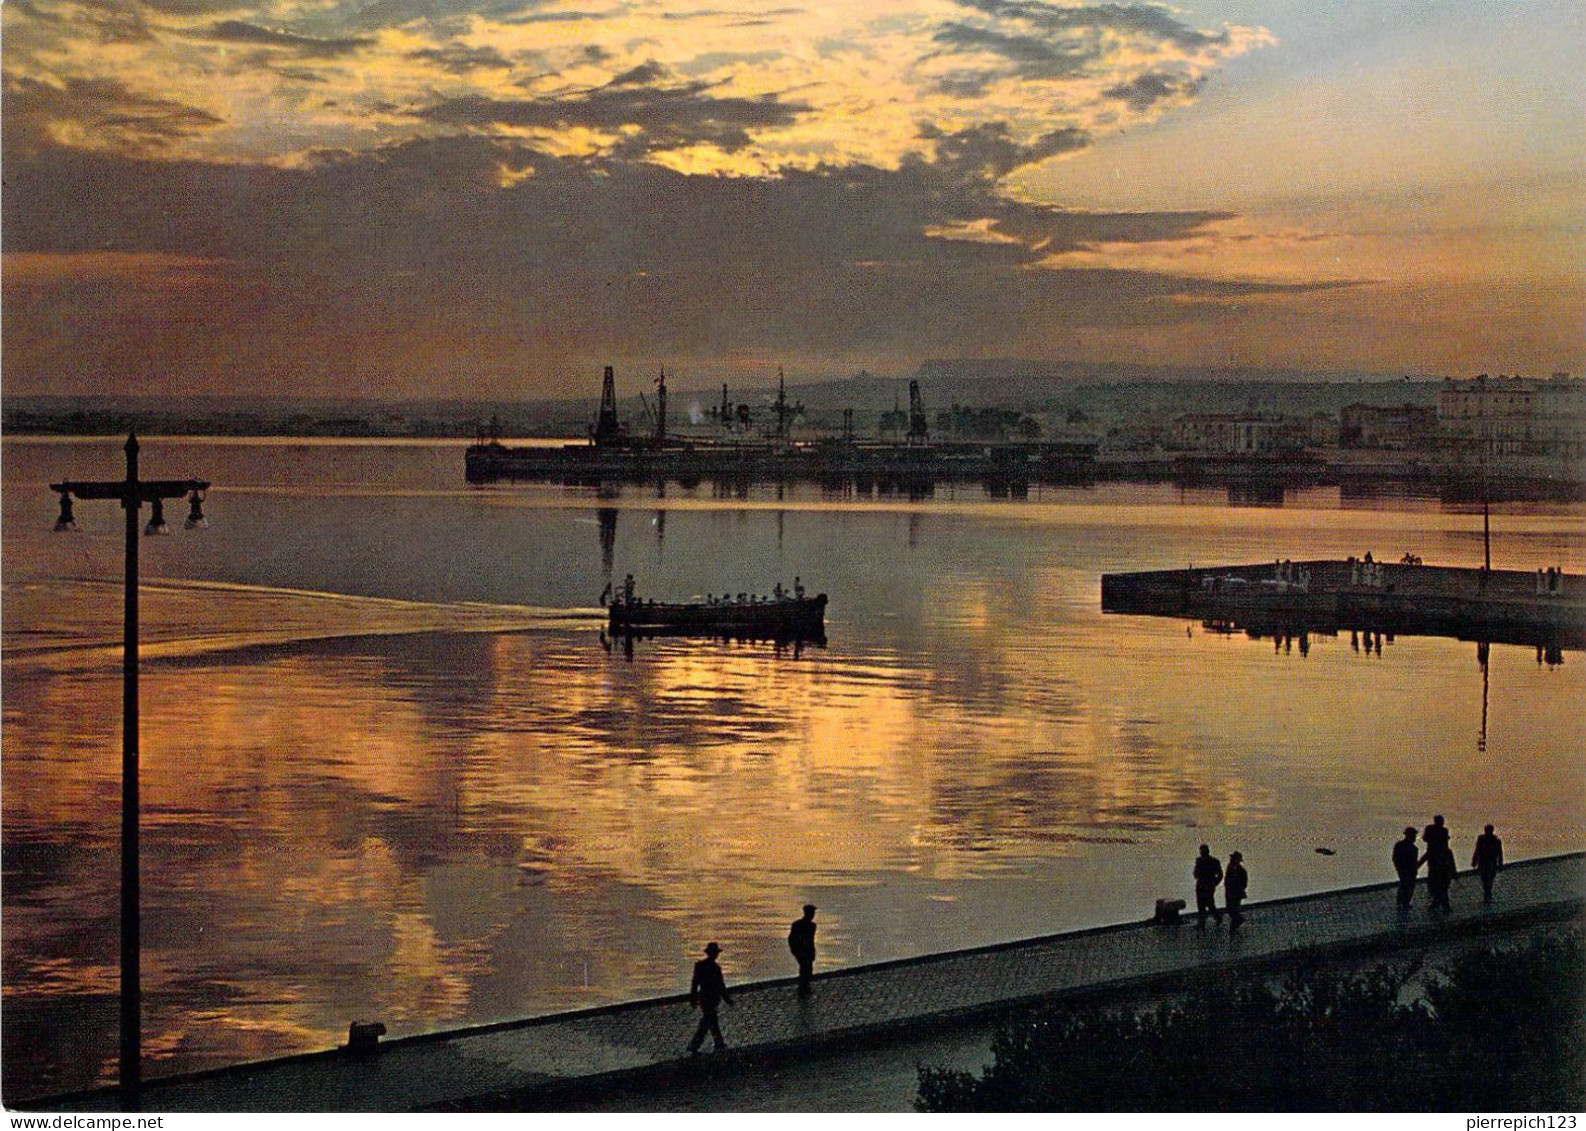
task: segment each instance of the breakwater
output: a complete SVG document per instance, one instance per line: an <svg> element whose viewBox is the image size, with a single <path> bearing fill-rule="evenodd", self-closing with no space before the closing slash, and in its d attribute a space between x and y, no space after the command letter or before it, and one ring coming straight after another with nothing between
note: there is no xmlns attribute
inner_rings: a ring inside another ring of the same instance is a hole
<svg viewBox="0 0 1586 1131"><path fill-rule="evenodd" d="M1408 563L1383 563L1348 559L1281 562L1111 574L1102 576L1102 609L1107 612L1196 618L1254 631L1322 632L1357 631L1447 636L1488 642L1576 648L1586 647L1586 578L1554 571L1487 570Z"/></svg>
<svg viewBox="0 0 1586 1131"><path fill-rule="evenodd" d="M1036 442L1025 444L952 444L918 445L827 441L807 444L729 443L611 446L575 444L551 448L512 447L495 442L473 444L465 451L465 478L475 484L517 480L586 484L675 480L684 483L712 480L764 482L813 482L836 486L854 485L907 490L940 482L965 481L998 484L1087 482L1095 476L1095 442Z"/></svg>

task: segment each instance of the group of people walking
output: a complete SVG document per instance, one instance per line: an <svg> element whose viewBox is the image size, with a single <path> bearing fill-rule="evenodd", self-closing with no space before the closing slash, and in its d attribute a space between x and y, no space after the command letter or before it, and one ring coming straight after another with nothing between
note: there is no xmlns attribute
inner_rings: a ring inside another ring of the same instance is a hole
<svg viewBox="0 0 1586 1131"><path fill-rule="evenodd" d="M1417 833L1413 826L1404 828L1403 838L1394 845L1391 858L1399 879L1397 902L1401 909L1409 909L1420 868L1426 867L1426 880L1431 910L1450 911L1449 888L1457 877L1458 868L1450 842L1450 832L1442 815L1436 815L1420 834L1422 849L1416 846ZM1484 903L1490 904L1496 875L1503 865L1503 843L1495 833L1493 825L1488 824L1476 841L1470 864L1481 879Z"/></svg>
<svg viewBox="0 0 1586 1131"><path fill-rule="evenodd" d="M688 1048L690 1054L698 1055L707 1034L712 1037L714 1050L719 1052L726 1048L719 1022L719 1009L722 1004L731 1005L732 1000L716 957L721 953L721 946L712 940L704 949L705 957L695 963L690 988L690 1005L701 1012L700 1020ZM787 940L790 951L798 965L797 994L800 999L808 998L812 991L811 982L816 955L815 940L817 929L815 918L817 907L811 903L802 907L802 917L791 924Z"/></svg>
<svg viewBox="0 0 1586 1131"><path fill-rule="evenodd" d="M1391 857L1399 879L1397 898L1399 908L1408 909L1421 868L1425 867L1432 910L1450 911L1449 891L1458 871L1451 845L1451 835L1442 815L1438 815L1418 834L1414 827L1405 827L1403 838L1394 844ZM1226 910L1233 933L1245 922L1242 907L1248 892L1249 879L1241 851L1230 852L1226 869L1207 844L1201 844L1193 868L1198 928L1204 929L1208 915L1219 924ZM702 1014L688 1047L690 1054L698 1054L707 1035L711 1036L716 1052L727 1047L720 1028L719 1009L733 1003L717 958L722 948L713 940L704 949L704 957L695 963L690 988L690 1004ZM786 942L798 968L797 995L801 999L809 998L816 951L816 905L805 904L800 918L791 924ZM1503 843L1489 823L1477 838L1470 864L1481 879L1484 903L1491 903L1495 876L1503 866ZM1223 906L1217 906L1217 888L1223 889Z"/></svg>
<svg viewBox="0 0 1586 1131"><path fill-rule="evenodd" d="M1405 827L1402 839L1394 844L1391 856L1399 881L1397 900L1400 909L1409 909L1420 870L1424 867L1432 911L1450 911L1449 891L1459 871L1445 819L1440 813L1418 834L1414 827ZM1208 916L1220 924L1225 909L1233 931L1245 921L1241 908L1248 890L1249 880L1241 852L1231 852L1226 870L1207 845L1201 844L1193 868L1198 927L1204 929ZM1492 902L1495 877L1503 866L1503 845L1490 823L1476 839L1470 865L1480 878L1484 905ZM1219 885L1224 889L1224 907L1217 906L1216 896Z"/></svg>

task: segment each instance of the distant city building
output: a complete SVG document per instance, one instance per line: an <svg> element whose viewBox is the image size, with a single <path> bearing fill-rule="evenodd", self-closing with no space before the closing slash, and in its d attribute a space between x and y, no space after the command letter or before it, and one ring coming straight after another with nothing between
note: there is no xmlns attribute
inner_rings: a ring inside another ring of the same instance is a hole
<svg viewBox="0 0 1586 1131"><path fill-rule="evenodd" d="M1171 444L1180 450L1221 455L1276 454L1303 450L1308 444L1308 422L1284 416L1257 414L1208 414L1183 414L1172 421Z"/></svg>
<svg viewBox="0 0 1586 1131"><path fill-rule="evenodd" d="M1527 456L1561 460L1580 460L1586 452L1586 382L1556 372L1550 379L1482 375L1474 379L1446 381L1438 399L1438 435L1444 446L1453 452L1472 457Z"/></svg>
<svg viewBox="0 0 1586 1131"><path fill-rule="evenodd" d="M1307 442L1309 446L1317 448L1336 446L1339 442L1340 431L1338 419L1329 413L1319 411L1311 414L1306 423Z"/></svg>
<svg viewBox="0 0 1586 1131"><path fill-rule="evenodd" d="M1344 448L1405 450L1427 447L1438 434L1439 412L1433 406L1407 404L1396 406L1381 406L1357 403L1346 406L1340 412L1339 443Z"/></svg>

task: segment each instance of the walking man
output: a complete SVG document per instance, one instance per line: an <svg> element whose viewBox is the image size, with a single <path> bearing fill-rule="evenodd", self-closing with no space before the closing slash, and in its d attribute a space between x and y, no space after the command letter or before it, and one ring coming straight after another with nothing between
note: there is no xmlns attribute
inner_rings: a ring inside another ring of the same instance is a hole
<svg viewBox="0 0 1586 1131"><path fill-rule="evenodd" d="M789 948L798 963L798 997L803 998L810 996L813 963L816 957L815 938L817 927L814 918L817 908L812 903L803 906L803 917L792 923L787 939Z"/></svg>
<svg viewBox="0 0 1586 1131"><path fill-rule="evenodd" d="M1198 927L1204 929L1206 916L1209 912L1219 924L1223 913L1215 905L1215 890L1223 878L1223 871L1220 861L1211 855L1208 845L1202 844L1199 848L1199 855L1194 864L1193 874L1195 885Z"/></svg>
<svg viewBox="0 0 1586 1131"><path fill-rule="evenodd" d="M1487 824L1482 835L1477 837L1471 864L1478 872L1483 890L1483 902L1489 905L1492 901L1492 890L1495 877L1503 865L1503 852L1501 839L1495 835L1493 825Z"/></svg>
<svg viewBox="0 0 1586 1131"><path fill-rule="evenodd" d="M691 1007L701 1009L701 1019L688 1048L691 1055L698 1055L707 1031L712 1036L714 1052L722 1052L726 1047L719 1025L718 1010L721 1003L732 1004L721 970L716 959L722 948L714 941L706 945L704 952L706 957L696 962L693 971L690 994Z"/></svg>
<svg viewBox="0 0 1586 1131"><path fill-rule="evenodd" d="M1405 827L1403 839L1393 845L1392 860L1399 882L1397 901L1400 909L1406 909L1410 907L1419 868L1419 850L1416 844L1417 835L1414 827Z"/></svg>
<svg viewBox="0 0 1586 1131"><path fill-rule="evenodd" d="M1248 874L1242 863L1242 854L1237 851L1230 853L1229 862L1224 878L1225 903L1230 917L1230 932L1236 931L1244 920L1241 907L1247 893L1248 883Z"/></svg>

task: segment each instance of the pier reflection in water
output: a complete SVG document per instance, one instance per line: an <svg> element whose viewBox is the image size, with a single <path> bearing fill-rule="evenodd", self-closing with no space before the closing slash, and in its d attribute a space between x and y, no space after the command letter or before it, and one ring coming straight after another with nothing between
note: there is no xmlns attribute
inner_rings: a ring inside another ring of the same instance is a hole
<svg viewBox="0 0 1586 1131"><path fill-rule="evenodd" d="M1343 638L1310 634L1290 651L1153 617L1104 617L1097 604L1101 572L1413 546L1430 561L1479 562L1480 517L1423 508L1346 512L1333 494L1279 509L1231 509L1220 491L1109 487L1051 490L993 505L976 486L930 499L824 499L816 487L721 500L709 489L626 490L611 497L551 487L437 492L456 477L456 448L307 445L149 445L151 460L215 467L211 533L172 554L149 544L144 600L145 1028L151 1074L337 1044L351 1019L382 1019L395 1035L681 989L702 939L718 938L732 979L792 973L781 937L803 901L821 905L822 968L1142 916L1156 896L1182 892L1196 842L1243 850L1257 898L1382 878L1388 834L1439 810L1460 842L1492 820L1516 857L1581 847L1586 784L1579 702L1586 664L1536 665L1532 650L1493 644L1486 751L1469 642L1400 635L1368 664ZM4 450L4 1031L7 1098L107 1079L115 1025L118 544L110 528L54 539L47 482L62 447L77 466L94 448L8 443ZM596 597L608 571L669 598L790 582L795 572L831 595L826 649L665 638L638 641L631 661L602 649ZM1495 519L1516 568L1580 560L1580 513L1548 510Z"/></svg>

